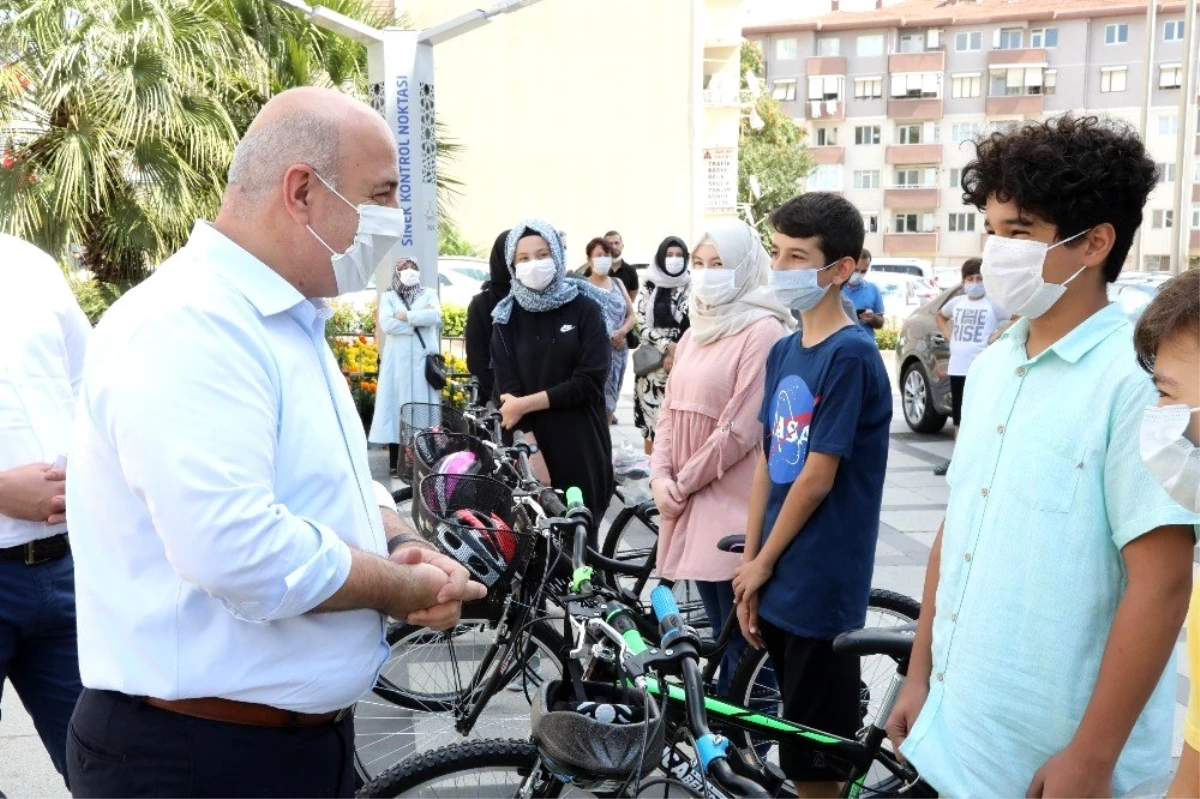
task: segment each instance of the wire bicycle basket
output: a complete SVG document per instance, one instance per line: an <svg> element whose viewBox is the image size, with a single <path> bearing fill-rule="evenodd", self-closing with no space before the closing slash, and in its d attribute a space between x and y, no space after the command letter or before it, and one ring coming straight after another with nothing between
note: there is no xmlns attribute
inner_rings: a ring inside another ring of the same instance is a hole
<svg viewBox="0 0 1200 799"><path fill-rule="evenodd" d="M419 483L413 514L415 526L422 537L464 565L475 579L486 584L488 591L486 598L468 604L463 613L473 618L499 619L511 594L520 582L533 552L538 535L531 527L524 511L515 505L512 489L497 480L477 475L430 474Z"/></svg>
<svg viewBox="0 0 1200 799"><path fill-rule="evenodd" d="M441 431L459 433L466 433L468 425L461 411L447 404L418 403L406 403L401 406L399 432L400 457L398 467L400 478L410 485L415 485L414 474L414 439L420 431Z"/></svg>

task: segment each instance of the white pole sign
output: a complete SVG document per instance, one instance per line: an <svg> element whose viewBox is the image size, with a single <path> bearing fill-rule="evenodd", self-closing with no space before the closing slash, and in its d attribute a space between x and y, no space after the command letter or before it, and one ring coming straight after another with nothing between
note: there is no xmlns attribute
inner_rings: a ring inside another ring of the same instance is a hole
<svg viewBox="0 0 1200 799"><path fill-rule="evenodd" d="M711 215L735 215L737 211L737 171L736 148L708 148L703 151L706 183L705 213Z"/></svg>
<svg viewBox="0 0 1200 799"><path fill-rule="evenodd" d="M418 42L419 32L390 28L383 31L384 43L368 46L368 69L371 105L384 116L397 141L397 161L399 172L398 199L405 218L405 232L392 254L411 257L419 263L423 285L437 290L438 221L436 187L436 153L432 46ZM387 288L395 260L390 259L381 268L377 284L382 290Z"/></svg>

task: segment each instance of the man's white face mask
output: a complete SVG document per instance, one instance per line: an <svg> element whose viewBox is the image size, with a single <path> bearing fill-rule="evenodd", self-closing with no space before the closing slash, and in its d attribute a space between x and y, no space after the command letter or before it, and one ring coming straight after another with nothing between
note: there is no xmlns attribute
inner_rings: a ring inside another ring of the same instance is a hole
<svg viewBox="0 0 1200 799"><path fill-rule="evenodd" d="M401 209L371 204L354 206L323 177L314 172L319 180L340 199L356 211L359 221L354 240L346 251L339 254L308 225L307 229L331 254L331 262L338 295L362 290L367 287L372 275L402 237L405 229L405 219Z"/></svg>

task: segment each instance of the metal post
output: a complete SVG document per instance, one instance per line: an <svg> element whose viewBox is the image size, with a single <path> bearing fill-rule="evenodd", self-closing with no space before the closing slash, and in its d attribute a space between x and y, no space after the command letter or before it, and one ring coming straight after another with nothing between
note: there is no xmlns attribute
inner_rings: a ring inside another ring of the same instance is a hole
<svg viewBox="0 0 1200 799"><path fill-rule="evenodd" d="M1151 100L1154 88L1154 55L1155 51L1157 10L1158 0L1152 0L1147 4L1146 21L1146 43L1144 60L1145 68L1145 82L1140 113L1139 131L1144 143L1149 141L1150 130L1149 125ZM1144 238L1143 231L1144 224L1136 231L1135 256L1134 270L1142 270L1144 262L1143 244Z"/></svg>
<svg viewBox="0 0 1200 799"><path fill-rule="evenodd" d="M1186 265L1189 257L1190 225L1190 209L1192 189L1192 167L1196 135L1196 122L1195 81L1196 61L1194 46L1198 39L1195 33L1197 18L1197 0L1188 0L1184 34L1180 95L1178 113L1175 195L1172 223L1172 243L1170 263L1171 273L1178 274Z"/></svg>

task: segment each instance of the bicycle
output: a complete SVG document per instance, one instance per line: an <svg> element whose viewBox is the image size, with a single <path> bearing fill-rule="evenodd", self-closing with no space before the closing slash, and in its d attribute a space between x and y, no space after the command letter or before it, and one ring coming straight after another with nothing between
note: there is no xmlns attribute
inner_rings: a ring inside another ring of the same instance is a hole
<svg viewBox="0 0 1200 799"><path fill-rule="evenodd" d="M438 784L467 795L557 796L570 780L603 795L633 795L654 785L673 785L696 797L787 795L787 785L778 770L708 729L708 717L751 733L783 740L851 765L843 796L864 796L934 796L912 768L884 749L884 723L904 682L914 629L912 625L895 631L862 630L841 635L833 645L840 651L860 655L878 654L893 658L898 663L879 715L858 740L848 740L704 695L699 661L702 644L693 631L685 625L668 587L657 587L651 596L663 637L657 647L645 644L634 611L620 602L615 591L590 581L593 571L584 564L587 549L582 526L577 522L573 529L571 594L562 598L567 610L563 628L576 631L576 644L562 670L568 681L592 680L612 664L663 706L659 723L666 725L660 768L668 775L641 782L641 774L630 774L624 782L598 781L594 774L579 779L547 756L547 751L558 751L553 741L516 739L463 742L421 755L397 765L363 787L360 797L444 795ZM487 794L481 781L468 786L463 783L487 768L512 775L514 782L487 786L503 790ZM887 775L867 787L874 766ZM679 745L685 738L691 742L690 754ZM575 502L567 519L580 515Z"/></svg>

